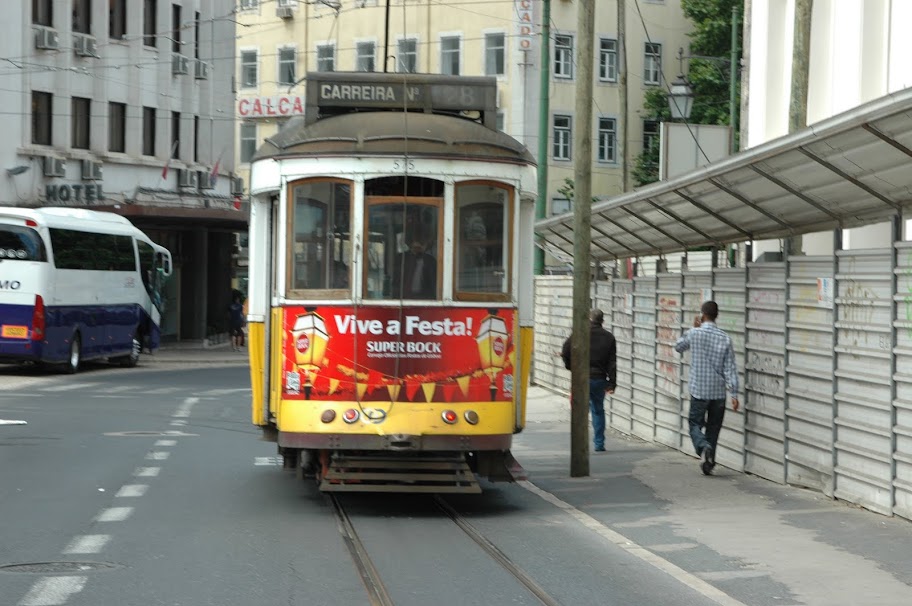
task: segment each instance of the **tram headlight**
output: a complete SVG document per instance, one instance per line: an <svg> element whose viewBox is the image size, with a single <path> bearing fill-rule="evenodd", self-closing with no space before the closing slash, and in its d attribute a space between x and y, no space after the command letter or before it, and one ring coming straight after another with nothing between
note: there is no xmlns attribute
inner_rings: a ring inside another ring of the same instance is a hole
<svg viewBox="0 0 912 606"><path fill-rule="evenodd" d="M454 424L458 421L458 416L454 411L450 410L446 410L442 412L441 416L444 422L448 424Z"/></svg>
<svg viewBox="0 0 912 606"><path fill-rule="evenodd" d="M347 424L351 424L356 422L360 418L360 413L355 409L347 409L343 415L343 419Z"/></svg>
<svg viewBox="0 0 912 606"><path fill-rule="evenodd" d="M476 411L469 410L464 413L464 417L467 423L472 425L476 425L479 421L479 417Z"/></svg>

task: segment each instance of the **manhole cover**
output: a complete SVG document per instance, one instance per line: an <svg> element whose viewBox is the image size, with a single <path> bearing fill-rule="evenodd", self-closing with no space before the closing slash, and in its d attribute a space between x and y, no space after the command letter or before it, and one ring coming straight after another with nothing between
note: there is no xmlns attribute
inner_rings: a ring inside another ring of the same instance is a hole
<svg viewBox="0 0 912 606"><path fill-rule="evenodd" d="M60 562L44 562L12 564L0 566L0 571L6 572L25 573L47 574L62 573L85 572L109 570L121 567L114 563L98 562L58 561Z"/></svg>

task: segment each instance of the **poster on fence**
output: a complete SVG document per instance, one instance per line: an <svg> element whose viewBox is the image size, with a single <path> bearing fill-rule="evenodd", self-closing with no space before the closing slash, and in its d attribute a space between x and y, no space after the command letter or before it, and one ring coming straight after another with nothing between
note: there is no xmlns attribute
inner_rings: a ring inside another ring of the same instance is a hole
<svg viewBox="0 0 912 606"><path fill-rule="evenodd" d="M834 305L834 282L833 278L817 278L817 303L818 307L829 309L833 309Z"/></svg>

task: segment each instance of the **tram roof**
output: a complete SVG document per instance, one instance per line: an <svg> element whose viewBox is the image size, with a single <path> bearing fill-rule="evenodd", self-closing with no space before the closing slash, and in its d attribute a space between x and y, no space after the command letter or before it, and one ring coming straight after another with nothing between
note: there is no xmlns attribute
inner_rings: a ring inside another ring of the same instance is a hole
<svg viewBox="0 0 912 606"><path fill-rule="evenodd" d="M691 172L619 196L594 202L591 208L592 259L599 261L676 252L704 246L715 246L742 241L780 238L838 228L849 228L886 220L912 205L912 89L905 89L822 121L806 129L769 142ZM547 248L573 256L573 212L537 221L535 229Z"/></svg>
<svg viewBox="0 0 912 606"><path fill-rule="evenodd" d="M471 120L454 116L413 112L388 112L362 112L329 117L308 125L301 117L292 119L275 136L268 138L258 150L253 160L288 157L376 156L409 155L415 157L457 158L479 161L494 161L518 164L535 164L534 158L522 144L505 133L488 128Z"/></svg>

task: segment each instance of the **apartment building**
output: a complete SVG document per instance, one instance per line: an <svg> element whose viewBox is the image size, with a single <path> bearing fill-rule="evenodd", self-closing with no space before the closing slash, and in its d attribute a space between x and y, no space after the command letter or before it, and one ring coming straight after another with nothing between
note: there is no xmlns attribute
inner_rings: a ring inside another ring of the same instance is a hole
<svg viewBox="0 0 912 606"><path fill-rule="evenodd" d="M234 232L246 231L246 216L240 209L240 182L232 174L235 161L233 83L235 48L234 0L17 0L2 3L7 26L0 40L0 107L3 114L0 159L7 175L0 182L0 204L19 206L76 206L121 213L172 252L176 270L167 287L163 338L201 340L220 329L230 297Z"/></svg>
<svg viewBox="0 0 912 606"><path fill-rule="evenodd" d="M390 4L376 0L239 0L237 18L237 166L246 183L249 161L264 138L273 135L289 117L302 113L308 71L399 71L496 77L498 81L498 127L525 144L534 155L538 154L541 68L541 1L513 0L433 2L428 0L390 0ZM658 136L658 124L642 113L643 97L650 88L663 87L677 75L677 50L687 46L690 23L684 18L679 0L639 0L628 3L626 19L628 86L628 161L631 165L650 139ZM567 213L571 204L559 191L573 175L573 138L581 135L575 127L575 87L579 56L575 3L571 0L551 1L550 93L547 213ZM596 7L592 147L593 194L607 197L623 192L618 142L619 120L617 1L599 0Z"/></svg>

